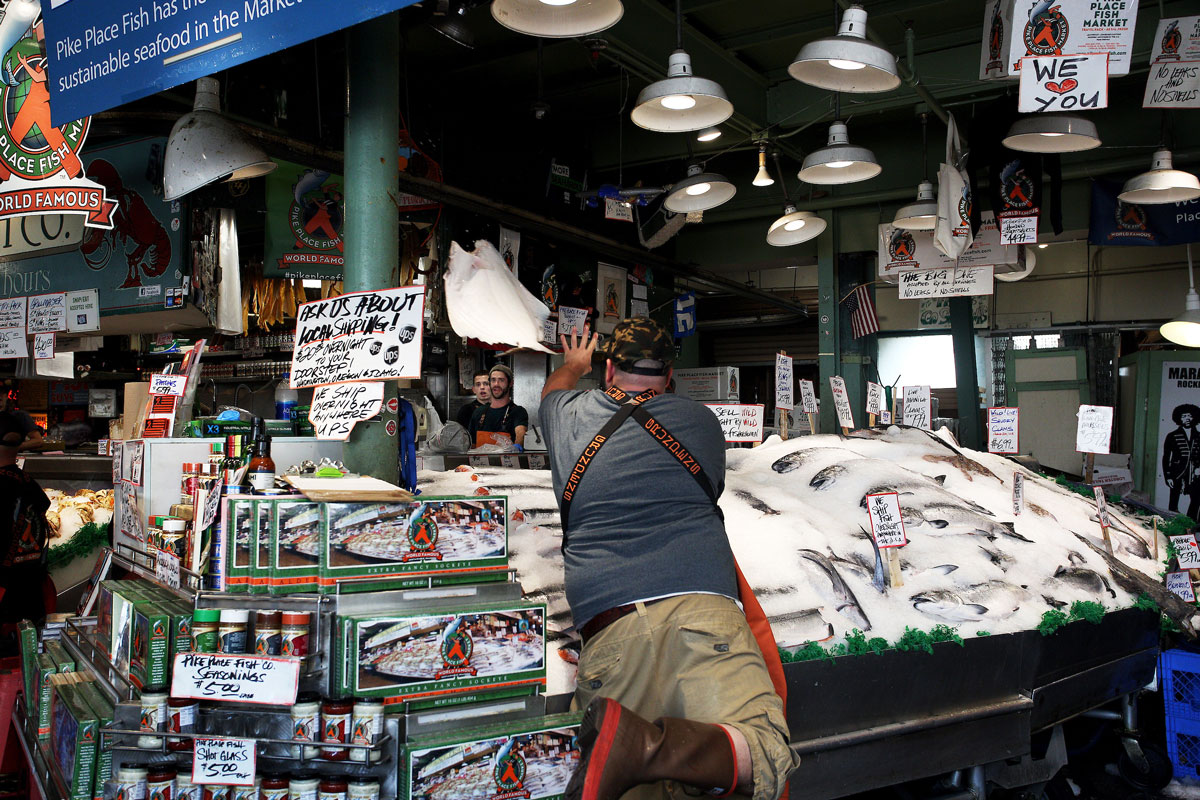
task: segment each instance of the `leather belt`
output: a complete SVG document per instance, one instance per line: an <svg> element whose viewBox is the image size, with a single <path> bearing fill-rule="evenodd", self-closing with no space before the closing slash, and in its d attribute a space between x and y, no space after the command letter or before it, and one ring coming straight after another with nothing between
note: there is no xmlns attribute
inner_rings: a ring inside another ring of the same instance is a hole
<svg viewBox="0 0 1200 800"><path fill-rule="evenodd" d="M585 644L607 627L617 620L635 611L638 605L634 603L611 608L596 615L583 626L579 631L582 642ZM657 600L642 603L647 607L654 604Z"/></svg>

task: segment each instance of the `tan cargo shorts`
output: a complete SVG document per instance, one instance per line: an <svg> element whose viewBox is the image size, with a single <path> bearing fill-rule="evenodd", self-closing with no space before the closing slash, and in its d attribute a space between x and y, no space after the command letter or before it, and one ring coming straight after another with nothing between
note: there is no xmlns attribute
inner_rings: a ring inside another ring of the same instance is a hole
<svg viewBox="0 0 1200 800"><path fill-rule="evenodd" d="M688 594L644 604L606 627L585 645L579 659L575 703L581 710L597 695L613 698L648 720L669 717L734 726L746 737L753 767L754 800L778 800L788 775L799 763L799 757L788 747L788 729L780 696L776 694L761 653L741 609L733 600L720 595ZM678 784L663 783L637 787L624 795L625 800L687 797Z"/></svg>

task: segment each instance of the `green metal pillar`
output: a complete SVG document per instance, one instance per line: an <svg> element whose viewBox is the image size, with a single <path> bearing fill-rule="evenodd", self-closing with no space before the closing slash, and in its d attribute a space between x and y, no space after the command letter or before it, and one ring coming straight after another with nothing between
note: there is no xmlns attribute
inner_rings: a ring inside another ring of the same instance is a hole
<svg viewBox="0 0 1200 800"><path fill-rule="evenodd" d="M397 208L400 75L400 35L398 14L390 13L355 26L348 32L348 94L345 127L345 161L344 284L346 292L369 291L395 287L398 281L400 233ZM344 447L345 463L350 470L394 483L398 480L396 425L396 414L388 411L389 401L397 396L395 382L385 382L384 406L378 419L356 425Z"/></svg>
<svg viewBox="0 0 1200 800"><path fill-rule="evenodd" d="M972 301L972 297L953 297L949 302L960 426L959 439L961 444L972 449L982 449L982 441L979 409Z"/></svg>
<svg viewBox="0 0 1200 800"><path fill-rule="evenodd" d="M840 374L840 348L838 338L840 321L836 250L838 233L837 210L832 210L825 213L828 228L825 234L817 238L818 264L818 351L819 385L815 387L817 396L821 398L819 422L819 433L832 433L838 430L836 416L829 383L830 377Z"/></svg>

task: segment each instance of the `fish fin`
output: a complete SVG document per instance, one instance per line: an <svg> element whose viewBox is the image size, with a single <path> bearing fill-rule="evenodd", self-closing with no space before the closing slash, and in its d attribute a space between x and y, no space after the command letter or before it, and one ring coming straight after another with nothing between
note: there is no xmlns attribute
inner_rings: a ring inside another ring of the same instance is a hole
<svg viewBox="0 0 1200 800"><path fill-rule="evenodd" d="M1043 595L1043 600L1049 605L1053 608L1064 608L1067 604L1063 601L1059 601L1052 597L1048 595Z"/></svg>
<svg viewBox="0 0 1200 800"><path fill-rule="evenodd" d="M934 476L933 480L940 485L944 485L947 479L947 475L940 475L938 476Z"/></svg>
<svg viewBox="0 0 1200 800"><path fill-rule="evenodd" d="M1029 543L1033 541L1020 534L1016 531L1014 522L1000 522L1001 527L1008 531L1008 535L1013 538Z"/></svg>
<svg viewBox="0 0 1200 800"><path fill-rule="evenodd" d="M1067 569L1063 566L1059 566L1053 574L1054 577L1060 577L1066 573Z"/></svg>
<svg viewBox="0 0 1200 800"><path fill-rule="evenodd" d="M988 607L978 604L965 604L963 607L981 616L985 614L989 611Z"/></svg>
<svg viewBox="0 0 1200 800"><path fill-rule="evenodd" d="M943 575L947 575L959 569L958 565L950 564L944 564L934 567L933 569Z"/></svg>

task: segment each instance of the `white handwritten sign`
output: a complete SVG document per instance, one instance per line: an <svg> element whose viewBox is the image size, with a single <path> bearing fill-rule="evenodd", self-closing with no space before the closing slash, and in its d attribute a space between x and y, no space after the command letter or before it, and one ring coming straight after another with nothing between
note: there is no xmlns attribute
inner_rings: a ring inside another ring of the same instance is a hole
<svg viewBox="0 0 1200 800"><path fill-rule="evenodd" d="M1186 571L1178 571L1166 573L1166 588L1171 592L1188 602L1195 602L1196 598L1192 586L1189 573Z"/></svg>
<svg viewBox="0 0 1200 800"><path fill-rule="evenodd" d="M559 306L558 311L559 315L558 330L558 335L570 337L574 334L579 336L583 336L588 314L588 309Z"/></svg>
<svg viewBox="0 0 1200 800"><path fill-rule="evenodd" d="M156 396L167 396L182 397L186 387L187 375L152 374L148 394Z"/></svg>
<svg viewBox="0 0 1200 800"><path fill-rule="evenodd" d="M1111 521L1108 514L1106 499L1103 488L1099 486L1093 486L1092 488L1097 508L1097 513L1100 525L1105 528L1111 527Z"/></svg>
<svg viewBox="0 0 1200 800"><path fill-rule="evenodd" d="M159 582L168 587L178 589L180 585L180 558L171 551L157 548L155 558L155 575Z"/></svg>
<svg viewBox="0 0 1200 800"><path fill-rule="evenodd" d="M538 340L553 347L560 344L557 334L557 324L554 319L548 318L542 322L542 331Z"/></svg>
<svg viewBox="0 0 1200 800"><path fill-rule="evenodd" d="M818 405L813 382L806 379L800 379L799 384L801 403L801 410L805 413L817 413L818 409Z"/></svg>
<svg viewBox="0 0 1200 800"><path fill-rule="evenodd" d="M141 441L135 441L131 443L131 457L129 461L129 480L135 485L141 486L142 481L144 458L144 443Z"/></svg>
<svg viewBox="0 0 1200 800"><path fill-rule="evenodd" d="M66 331L66 293L47 294L28 297L28 308L27 327L30 334Z"/></svg>
<svg viewBox="0 0 1200 800"><path fill-rule="evenodd" d="M205 653L180 653L175 656L170 693L172 697L179 697L270 705L291 705L295 703L299 677L300 661L286 658Z"/></svg>
<svg viewBox="0 0 1200 800"><path fill-rule="evenodd" d="M1149 71L1143 99L1143 108L1200 108L1200 61L1190 61L1152 65Z"/></svg>
<svg viewBox="0 0 1200 800"><path fill-rule="evenodd" d="M1080 405L1077 414L1076 451L1083 453L1110 454L1110 443L1113 419L1113 407L1105 406Z"/></svg>
<svg viewBox="0 0 1200 800"><path fill-rule="evenodd" d="M95 331L100 330L98 289L93 289L66 292L66 319L68 332L78 332Z"/></svg>
<svg viewBox="0 0 1200 800"><path fill-rule="evenodd" d="M780 409L791 410L794 406L793 383L793 358L777 352L775 371L775 406Z"/></svg>
<svg viewBox="0 0 1200 800"><path fill-rule="evenodd" d="M869 494L865 497L869 511L872 533L879 548L900 547L908 544L900 509L898 492L889 493Z"/></svg>
<svg viewBox="0 0 1200 800"><path fill-rule="evenodd" d="M707 403L706 405L717 417L727 442L761 442L763 438L764 420L764 406L760 404L721 404Z"/></svg>
<svg viewBox="0 0 1200 800"><path fill-rule="evenodd" d="M1001 245L1014 245L1033 244L1037 242L1038 224L1038 215L1033 213L1028 215L1019 215L1005 216L1000 219Z"/></svg>
<svg viewBox="0 0 1200 800"><path fill-rule="evenodd" d="M882 385L871 382L867 382L867 389L866 410L868 414L879 414L883 411L884 403L884 390Z"/></svg>
<svg viewBox="0 0 1200 800"><path fill-rule="evenodd" d="M469 466L476 468L489 466L489 459L487 455L468 455L468 462Z"/></svg>
<svg viewBox="0 0 1200 800"><path fill-rule="evenodd" d="M15 297L0 299L0 329L17 328L25 329L26 324L26 297Z"/></svg>
<svg viewBox="0 0 1200 800"><path fill-rule="evenodd" d="M28 356L25 328L18 328L0 329L0 359L23 358Z"/></svg>
<svg viewBox="0 0 1200 800"><path fill-rule="evenodd" d="M252 739L222 738L198 738L194 740L192 775L192 782L196 784L234 785L243 786L253 785L256 772L256 741Z"/></svg>
<svg viewBox="0 0 1200 800"><path fill-rule="evenodd" d="M1200 549L1197 545L1195 537L1191 535L1178 535L1169 537L1175 549L1180 569L1200 569Z"/></svg>
<svg viewBox="0 0 1200 800"><path fill-rule="evenodd" d="M983 295L991 295L994 291L993 266L977 266L926 270L902 270L896 273L899 284L899 299L921 299L929 297L945 297Z"/></svg>
<svg viewBox="0 0 1200 800"><path fill-rule="evenodd" d="M114 486L118 486L123 482L122 465L122 460L124 447L122 442L118 441L111 447L112 463L112 478Z"/></svg>
<svg viewBox="0 0 1200 800"><path fill-rule="evenodd" d="M545 469L547 466L546 455L541 453L532 453L528 455L529 469Z"/></svg>
<svg viewBox="0 0 1200 800"><path fill-rule="evenodd" d="M382 406L384 386L383 382L349 383L319 387L314 392L309 411L308 417L315 429L318 439L346 440L357 423L374 417L379 413Z"/></svg>
<svg viewBox="0 0 1200 800"><path fill-rule="evenodd" d="M892 411L885 409L879 412L879 420L880 424L887 425L892 424Z"/></svg>
<svg viewBox="0 0 1200 800"><path fill-rule="evenodd" d="M904 386L903 394L902 424L915 427L931 430L931 387L927 385L920 386Z"/></svg>
<svg viewBox="0 0 1200 800"><path fill-rule="evenodd" d="M34 360L42 360L53 359L55 355L55 348L56 334L52 333L34 334L33 344Z"/></svg>
<svg viewBox="0 0 1200 800"><path fill-rule="evenodd" d="M1083 111L1108 107L1108 54L1076 55L1058 55L1030 56L1021 59L1018 109L1021 113Z"/></svg>
<svg viewBox="0 0 1200 800"><path fill-rule="evenodd" d="M299 307L290 381L292 389L371 380L420 377L424 299L424 286L409 286L370 292L357 292L303 304Z"/></svg>
<svg viewBox="0 0 1200 800"><path fill-rule="evenodd" d="M1014 473L1012 498L1013 504L1013 513L1018 516L1022 513L1024 506L1024 475L1020 473Z"/></svg>
<svg viewBox="0 0 1200 800"><path fill-rule="evenodd" d="M517 455L505 454L500 455L500 466L506 468L517 469L521 468L520 459Z"/></svg>
<svg viewBox="0 0 1200 800"><path fill-rule="evenodd" d="M853 429L855 425L852 411L844 379L839 376L831 376L829 380L839 426L843 428Z"/></svg>
<svg viewBox="0 0 1200 800"><path fill-rule="evenodd" d="M988 440L988 452L999 453L1019 453L1019 409L1015 407L989 407L987 420Z"/></svg>
<svg viewBox="0 0 1200 800"><path fill-rule="evenodd" d="M199 525L197 530L202 531L210 527L215 521L219 513L222 495L221 486L215 485L205 491L205 495L201 514L199 518Z"/></svg>

